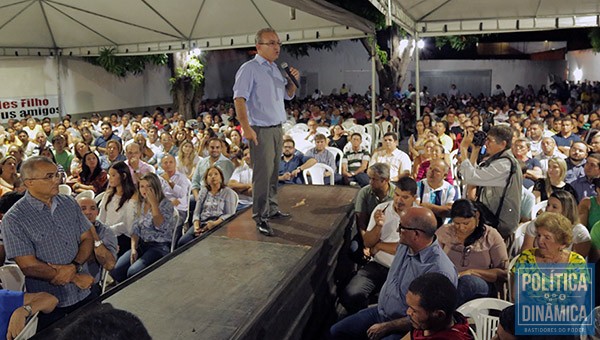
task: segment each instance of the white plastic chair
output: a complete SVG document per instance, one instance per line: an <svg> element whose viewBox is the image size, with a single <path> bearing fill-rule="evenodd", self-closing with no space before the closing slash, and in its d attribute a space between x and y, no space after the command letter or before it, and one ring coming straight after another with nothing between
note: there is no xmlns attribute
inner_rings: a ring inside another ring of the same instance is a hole
<svg viewBox="0 0 600 340"><path fill-rule="evenodd" d="M356 124L353 118L345 120L341 125L345 130L349 130Z"/></svg>
<svg viewBox="0 0 600 340"><path fill-rule="evenodd" d="M519 257L519 255L518 255L513 258L510 261L508 265L508 269L507 292L507 300L512 300L512 290L513 288L511 284L513 275L512 273L512 269L515 265Z"/></svg>
<svg viewBox="0 0 600 340"><path fill-rule="evenodd" d="M71 187L65 184L60 184L59 187L59 193L62 194L66 195L70 195L72 194L72 190Z"/></svg>
<svg viewBox="0 0 600 340"><path fill-rule="evenodd" d="M381 139L381 131L379 125L371 123L369 123L364 125L365 130L368 135L373 136L375 137L374 142L377 146L377 144Z"/></svg>
<svg viewBox="0 0 600 340"><path fill-rule="evenodd" d="M292 131L301 131L305 132L309 131L308 125L304 123L297 123L289 130Z"/></svg>
<svg viewBox="0 0 600 340"><path fill-rule="evenodd" d="M467 302L458 308L457 311L467 317L472 317L475 321L477 340L490 340L494 335L499 322L499 317L489 315L491 310L501 311L513 303L503 300L492 298L481 298L473 300Z"/></svg>
<svg viewBox="0 0 600 340"><path fill-rule="evenodd" d="M172 242L170 250L172 253L175 249L178 241L181 236L179 233L179 229L180 217L179 212L174 206L175 225L173 231L172 238Z"/></svg>
<svg viewBox="0 0 600 340"><path fill-rule="evenodd" d="M532 207L532 212L531 217L533 221L537 216L540 211L545 211L546 208L548 203L546 199L545 201L542 201L534 205L533 209Z"/></svg>
<svg viewBox="0 0 600 340"><path fill-rule="evenodd" d="M364 126L360 125L354 125L350 127L347 130L354 132L356 132L360 133L364 135L366 132L366 130Z"/></svg>
<svg viewBox="0 0 600 340"><path fill-rule="evenodd" d="M394 132L394 128L393 124L388 121L384 120L379 123L380 125L380 130L382 134L384 134L388 132Z"/></svg>
<svg viewBox="0 0 600 340"><path fill-rule="evenodd" d="M32 337L36 334L38 322L38 318L39 312L36 312L29 320L26 324L22 331L13 339L16 340L24 340L28 339Z"/></svg>
<svg viewBox="0 0 600 340"><path fill-rule="evenodd" d="M326 170L330 172L330 185L334 185L334 171L332 168L325 164L320 163L316 163L316 164L309 168L303 171L304 183L309 184L308 177L309 174L313 185L325 185L324 179Z"/></svg>
<svg viewBox="0 0 600 340"><path fill-rule="evenodd" d="M342 164L343 152L339 149L335 147L326 147L327 150L334 154L338 168L338 173L341 174L342 172Z"/></svg>
<svg viewBox="0 0 600 340"><path fill-rule="evenodd" d="M18 291L25 291L25 277L18 265L14 264L4 265L5 266L0 267L0 282L2 283L2 287L7 290Z"/></svg>
<svg viewBox="0 0 600 340"><path fill-rule="evenodd" d="M330 136L331 132L328 127L320 126L318 127L317 128L317 132L322 134L328 137Z"/></svg>
<svg viewBox="0 0 600 340"><path fill-rule="evenodd" d="M105 192L103 192L99 194L94 197L94 201L95 201L98 206L102 200L103 196L104 196Z"/></svg>
<svg viewBox="0 0 600 340"><path fill-rule="evenodd" d="M520 253L521 252L521 248L523 244L526 232L526 229L530 222L530 221L522 223L518 226L518 227L514 232L514 240L508 254L510 256L514 256Z"/></svg>
<svg viewBox="0 0 600 340"><path fill-rule="evenodd" d="M101 274L101 294L103 294L107 291L106 290L108 283L109 272L103 268Z"/></svg>
<svg viewBox="0 0 600 340"><path fill-rule="evenodd" d="M95 192L92 190L85 190L81 192L74 198L77 200L84 197L94 199L95 197Z"/></svg>

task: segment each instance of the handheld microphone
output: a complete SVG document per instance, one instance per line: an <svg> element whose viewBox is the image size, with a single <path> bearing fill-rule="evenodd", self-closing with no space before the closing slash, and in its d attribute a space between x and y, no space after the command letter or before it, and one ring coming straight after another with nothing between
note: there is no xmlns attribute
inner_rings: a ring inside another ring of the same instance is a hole
<svg viewBox="0 0 600 340"><path fill-rule="evenodd" d="M300 86L297 80L291 73L289 66L286 62L282 62L284 63L281 63L281 68L283 68L290 79L296 87L297 88L298 88L299 90Z"/></svg>

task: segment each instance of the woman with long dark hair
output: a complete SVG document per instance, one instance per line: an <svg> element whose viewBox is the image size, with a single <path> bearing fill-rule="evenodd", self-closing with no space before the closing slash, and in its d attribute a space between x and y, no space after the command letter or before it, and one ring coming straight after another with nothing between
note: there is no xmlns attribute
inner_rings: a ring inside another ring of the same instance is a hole
<svg viewBox="0 0 600 340"><path fill-rule="evenodd" d="M110 167L108 172L109 178L108 183L108 187L103 196L99 208L98 220L102 222L112 229L119 241L119 255L121 255L130 249L131 244L130 239L133 229L133 223L139 212L139 207L137 191L132 179L130 169L125 162L120 161L114 164Z"/></svg>
<svg viewBox="0 0 600 340"><path fill-rule="evenodd" d="M73 185L73 190L77 193L87 190L92 190L97 195L105 191L108 183L108 177L106 171L101 168L99 157L93 152L89 151L83 156L82 169L77 182Z"/></svg>
<svg viewBox="0 0 600 340"><path fill-rule="evenodd" d="M173 232L175 227L176 219L171 201L165 197L160 180L155 173L147 173L139 179L139 197L141 204L139 216L135 219L131 236L131 249L124 253L117 261L115 268L111 271L111 275L117 282L121 282L141 271L169 253L171 246Z"/></svg>
<svg viewBox="0 0 600 340"><path fill-rule="evenodd" d="M506 246L501 235L495 228L485 225L479 211L471 201L466 199L458 199L452 206L450 213L452 223L444 225L436 231L439 244L454 264L459 274L458 290L459 298L458 305L476 298L493 296L496 292L495 283L506 281L508 258Z"/></svg>

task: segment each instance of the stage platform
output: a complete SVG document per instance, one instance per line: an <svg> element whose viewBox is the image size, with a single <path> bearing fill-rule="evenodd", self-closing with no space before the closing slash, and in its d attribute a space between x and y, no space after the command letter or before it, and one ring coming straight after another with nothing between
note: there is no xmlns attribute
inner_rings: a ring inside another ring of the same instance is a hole
<svg viewBox="0 0 600 340"><path fill-rule="evenodd" d="M265 237L257 232L250 210L242 212L206 237L178 250L144 272L100 297L98 302L108 302L117 308L129 311L141 318L153 339L317 339L334 316L335 281L334 272L339 272L338 257L349 227L353 221L353 202L357 189L352 187L291 185L280 188L279 200L281 209L293 215L287 219L274 220L270 223L275 230L275 237ZM70 315L54 326L61 328L75 320L78 315ZM47 338L56 333L46 332L39 338ZM83 308L90 309L92 304Z"/></svg>

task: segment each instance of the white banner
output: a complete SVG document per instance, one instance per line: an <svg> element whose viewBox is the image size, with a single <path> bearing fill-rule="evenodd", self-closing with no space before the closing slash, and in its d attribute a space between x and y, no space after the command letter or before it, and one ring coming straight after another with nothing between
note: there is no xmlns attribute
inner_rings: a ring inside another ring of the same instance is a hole
<svg viewBox="0 0 600 340"><path fill-rule="evenodd" d="M59 117L60 109L57 95L47 95L43 96L31 96L19 98L0 98L0 123L5 123L10 119L23 119L29 115L34 118L42 119L46 117L55 118Z"/></svg>

